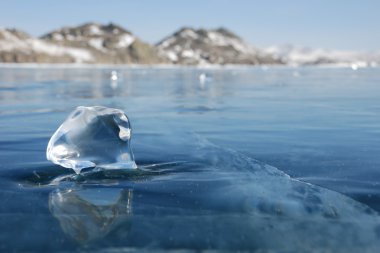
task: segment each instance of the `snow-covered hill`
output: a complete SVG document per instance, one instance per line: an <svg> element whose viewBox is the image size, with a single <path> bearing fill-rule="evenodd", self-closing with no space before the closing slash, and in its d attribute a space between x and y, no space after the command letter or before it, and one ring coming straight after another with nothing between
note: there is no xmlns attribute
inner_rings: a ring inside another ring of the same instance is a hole
<svg viewBox="0 0 380 253"><path fill-rule="evenodd" d="M88 23L77 27L65 27L51 32L42 36L41 39L42 39L65 45L74 45L80 47L86 47L88 46L100 51L106 51L112 49L116 49L127 48L137 39L130 32L118 26L113 24L109 24L104 26L99 24L92 23Z"/></svg>
<svg viewBox="0 0 380 253"><path fill-rule="evenodd" d="M253 47L231 32L224 28L214 29L216 30L195 29L186 27L181 29L159 42L156 46L162 56L167 58L171 63L178 64L263 64L279 63L270 56Z"/></svg>
<svg viewBox="0 0 380 253"><path fill-rule="evenodd" d="M165 61L159 57L157 50L152 46L143 42L131 33L119 26L113 24L103 25L93 23L89 23L76 27L67 27L53 31L39 38L32 37L21 31L13 29L0 29L0 62L13 62L58 63L95 63L118 64L125 64L132 63L143 64L160 63Z"/></svg>
<svg viewBox="0 0 380 253"><path fill-rule="evenodd" d="M107 25L103 25L95 23L87 23L77 27L65 27L51 32L42 36L41 39L56 44L64 46L80 48L84 48L93 54L97 63L158 63L163 61L160 59L156 50L153 46L143 42L141 40L125 29L117 25L111 23Z"/></svg>

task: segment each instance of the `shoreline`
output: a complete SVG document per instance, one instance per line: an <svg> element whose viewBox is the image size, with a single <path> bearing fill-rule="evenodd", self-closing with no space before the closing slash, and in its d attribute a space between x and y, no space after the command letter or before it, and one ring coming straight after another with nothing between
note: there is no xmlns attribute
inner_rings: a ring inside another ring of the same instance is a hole
<svg viewBox="0 0 380 253"><path fill-rule="evenodd" d="M241 69L260 69L264 70L273 69L288 69L311 68L343 68L341 69L347 68L355 70L365 68L363 69L368 69L379 68L380 66L375 65L373 66L362 66L358 64L354 63L346 63L326 64L304 65L285 64L263 65L250 65L234 64L218 65L214 64L206 65L187 65L165 64L103 64L81 63L0 63L0 68L40 69L46 68L51 69L121 69L205 69L218 70Z"/></svg>

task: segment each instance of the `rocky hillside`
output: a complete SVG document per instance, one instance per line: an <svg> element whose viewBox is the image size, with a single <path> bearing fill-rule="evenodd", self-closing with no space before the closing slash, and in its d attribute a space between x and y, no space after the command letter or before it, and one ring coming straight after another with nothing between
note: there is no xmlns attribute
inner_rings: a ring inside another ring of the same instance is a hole
<svg viewBox="0 0 380 253"><path fill-rule="evenodd" d="M40 63L60 63L83 62L93 62L94 58L89 51L84 49L71 47L62 46L51 43L32 37L25 33L14 29L0 29L0 62L15 63L27 63L31 62Z"/></svg>
<svg viewBox="0 0 380 253"><path fill-rule="evenodd" d="M42 40L61 46L70 47L87 50L93 57L95 63L110 63L117 64L138 63L147 64L164 62L159 56L156 49L152 46L142 41L130 32L119 26L111 23L107 25L102 25L94 23L88 23L77 27L66 27L49 33L41 37Z"/></svg>
<svg viewBox="0 0 380 253"><path fill-rule="evenodd" d="M67 27L49 33L39 38L34 38L23 32L13 29L0 29L0 62L17 63L33 62L34 63L93 63L116 64L127 64L131 63L142 64L153 64L165 62L165 60L159 56L156 48L142 41L131 33L119 26L113 24L103 25L93 23L89 23L76 27Z"/></svg>
<svg viewBox="0 0 380 253"><path fill-rule="evenodd" d="M173 64L184 64L188 65L203 64L250 64L254 65L261 64L268 64L281 63L281 61L273 58L270 54L264 53L245 42L239 37L226 29L222 28L212 30L185 28L183 28L162 40L156 45L162 57L164 57Z"/></svg>

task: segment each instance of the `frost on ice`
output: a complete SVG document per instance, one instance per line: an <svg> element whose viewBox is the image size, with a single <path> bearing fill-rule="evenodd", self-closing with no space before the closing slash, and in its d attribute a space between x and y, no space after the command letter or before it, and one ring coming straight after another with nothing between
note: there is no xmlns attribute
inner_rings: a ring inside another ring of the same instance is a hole
<svg viewBox="0 0 380 253"><path fill-rule="evenodd" d="M130 145L131 135L131 128L130 123L126 115L122 110L98 106L88 107L80 106L74 110L52 136L47 147L47 159L58 165L68 168L72 168L76 173L80 173L83 168L100 167L107 169L133 169L137 168Z"/></svg>

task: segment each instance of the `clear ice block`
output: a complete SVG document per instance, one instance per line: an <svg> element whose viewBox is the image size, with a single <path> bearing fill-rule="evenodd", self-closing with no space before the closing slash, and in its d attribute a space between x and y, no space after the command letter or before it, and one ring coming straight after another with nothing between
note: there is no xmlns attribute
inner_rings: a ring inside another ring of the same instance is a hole
<svg viewBox="0 0 380 253"><path fill-rule="evenodd" d="M131 148L130 144L132 131L127 115L122 110L98 106L88 107L80 106L74 110L52 136L48 144L46 153L47 159L66 168L72 168L76 173L80 173L81 169L93 167L101 167L107 169L133 169L137 168Z"/></svg>

